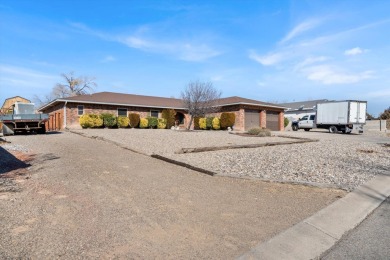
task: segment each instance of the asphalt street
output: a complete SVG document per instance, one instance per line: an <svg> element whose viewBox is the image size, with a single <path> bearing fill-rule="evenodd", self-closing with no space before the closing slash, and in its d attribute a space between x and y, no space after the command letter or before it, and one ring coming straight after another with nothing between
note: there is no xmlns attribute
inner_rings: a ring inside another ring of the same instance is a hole
<svg viewBox="0 0 390 260"><path fill-rule="evenodd" d="M388 197L381 205L358 226L346 235L320 259L328 260L335 259L341 260L346 259L390 259L390 197Z"/></svg>

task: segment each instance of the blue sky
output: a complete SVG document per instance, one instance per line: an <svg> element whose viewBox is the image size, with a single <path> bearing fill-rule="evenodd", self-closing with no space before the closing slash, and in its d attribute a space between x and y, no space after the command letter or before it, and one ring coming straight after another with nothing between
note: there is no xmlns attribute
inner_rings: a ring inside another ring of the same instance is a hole
<svg viewBox="0 0 390 260"><path fill-rule="evenodd" d="M74 71L76 75L95 77L98 85L95 91L106 91L170 97L178 97L188 82L195 80L210 81L226 96L239 96L271 102L287 102L317 99L355 99L368 101L368 111L376 116L390 105L390 1L358 1L306 1L302 0L292 1L240 0L232 1L178 1L72 0L54 1L0 0L0 104L7 97L18 95L33 99L34 95L43 96L49 93L54 85L62 81L60 74Z"/></svg>

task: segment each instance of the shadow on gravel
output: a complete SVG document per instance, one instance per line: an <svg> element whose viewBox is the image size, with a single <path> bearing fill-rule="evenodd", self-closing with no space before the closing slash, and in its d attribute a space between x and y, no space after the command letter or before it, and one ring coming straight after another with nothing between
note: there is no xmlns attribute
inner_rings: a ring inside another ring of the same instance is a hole
<svg viewBox="0 0 390 260"><path fill-rule="evenodd" d="M31 166L31 164L26 163L20 160L6 150L2 147L0 145L0 178L2 173L3 174L4 174L14 170L25 168Z"/></svg>

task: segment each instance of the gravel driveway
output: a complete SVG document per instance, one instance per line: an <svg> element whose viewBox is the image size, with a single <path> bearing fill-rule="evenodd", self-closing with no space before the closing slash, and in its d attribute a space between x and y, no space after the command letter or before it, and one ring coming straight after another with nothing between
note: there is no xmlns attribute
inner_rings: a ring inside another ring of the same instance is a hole
<svg viewBox="0 0 390 260"><path fill-rule="evenodd" d="M360 135L330 134L326 131L274 132L274 137L244 137L230 134L225 131L199 131L187 132L167 130L133 129L97 129L93 130L82 130L76 131L90 137L98 137L113 141L129 148L148 154L156 153L177 161L181 162L226 176L252 178L282 182L302 183L341 188L349 191L371 179L377 174L390 174L390 146L384 147L384 143L390 143L390 138L383 133L370 132ZM180 148L194 148L198 147L249 144L272 142L284 142L289 139L278 137L278 135L315 139L319 142L245 149L240 149L184 154L175 154Z"/></svg>
<svg viewBox="0 0 390 260"><path fill-rule="evenodd" d="M0 158L6 153L14 153L26 149L30 155L35 154L28 168L14 169L20 173L15 180L20 192L0 192L0 259L30 258L34 259L129 258L142 259L161 258L166 259L233 258L242 254L258 243L264 241L316 212L345 194L344 191L230 178L212 177L126 150L107 142L96 140L65 132L61 134L18 136L6 137L12 143L5 149L0 149ZM0 160L0 168L5 164Z"/></svg>

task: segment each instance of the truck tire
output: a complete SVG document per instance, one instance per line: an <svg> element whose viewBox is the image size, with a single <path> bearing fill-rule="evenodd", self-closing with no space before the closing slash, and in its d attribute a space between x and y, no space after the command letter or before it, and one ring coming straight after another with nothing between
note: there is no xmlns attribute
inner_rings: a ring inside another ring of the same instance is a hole
<svg viewBox="0 0 390 260"><path fill-rule="evenodd" d="M294 131L298 131L298 126L296 125L292 125L292 130Z"/></svg>
<svg viewBox="0 0 390 260"><path fill-rule="evenodd" d="M303 130L307 131L310 131L310 128L306 128Z"/></svg>
<svg viewBox="0 0 390 260"><path fill-rule="evenodd" d="M332 133L337 133L338 131L337 127L335 126L330 126L329 128L329 132Z"/></svg>
<svg viewBox="0 0 390 260"><path fill-rule="evenodd" d="M46 134L46 128L44 124L40 126L42 127L39 129L38 129L37 133L40 134Z"/></svg>

